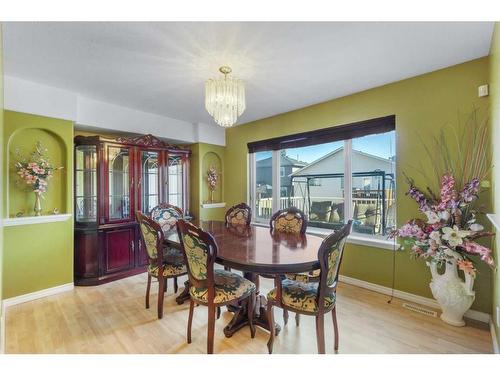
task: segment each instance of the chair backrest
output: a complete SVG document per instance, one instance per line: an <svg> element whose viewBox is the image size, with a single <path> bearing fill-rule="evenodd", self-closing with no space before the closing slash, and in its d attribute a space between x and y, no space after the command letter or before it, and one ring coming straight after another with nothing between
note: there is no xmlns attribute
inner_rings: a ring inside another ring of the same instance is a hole
<svg viewBox="0 0 500 375"><path fill-rule="evenodd" d="M195 287L209 288L209 300L213 300L214 286L214 264L217 254L217 244L211 234L182 219L177 222L177 229L187 268L190 284Z"/></svg>
<svg viewBox="0 0 500 375"><path fill-rule="evenodd" d="M145 250L151 265L158 263L162 263L163 259L162 258L163 255L162 252L164 237L162 229L159 224L150 218L145 215L140 211L136 211L136 218L139 224L141 238L142 244ZM162 254L159 257L158 254Z"/></svg>
<svg viewBox="0 0 500 375"><path fill-rule="evenodd" d="M270 222L270 226L271 230L282 232L293 233L299 233L304 234L307 228L307 220L305 215L302 211L295 207L289 207L289 208L281 210L277 212L271 217Z"/></svg>
<svg viewBox="0 0 500 375"><path fill-rule="evenodd" d="M183 214L181 209L173 205L166 203L162 203L152 209L150 214L151 218L159 224L164 232L166 232L175 228L177 221L183 217Z"/></svg>
<svg viewBox="0 0 500 375"><path fill-rule="evenodd" d="M350 221L339 230L331 234L324 239L318 251L318 257L321 269L317 300L319 309L322 310L324 307L324 297L327 292L336 290L340 267L347 238L351 231L352 224L352 220L348 220Z"/></svg>
<svg viewBox="0 0 500 375"><path fill-rule="evenodd" d="M251 208L245 203L240 203L229 208L225 215L225 224L235 224L250 225L251 219Z"/></svg>

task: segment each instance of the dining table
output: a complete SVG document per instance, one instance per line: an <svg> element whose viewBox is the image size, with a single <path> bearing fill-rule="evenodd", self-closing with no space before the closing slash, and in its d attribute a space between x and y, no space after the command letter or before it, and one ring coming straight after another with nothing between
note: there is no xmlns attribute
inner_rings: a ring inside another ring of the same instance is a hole
<svg viewBox="0 0 500 375"><path fill-rule="evenodd" d="M270 328L266 312L266 297L259 292L259 276L269 278L283 277L283 275L293 273L307 273L319 269L318 251L323 239L317 235L271 231L269 227L257 225L227 224L222 221L204 221L192 220L193 224L208 232L214 237L217 244L217 250L216 263L229 268L242 271L244 277L257 285L257 295L253 317L253 323L267 330ZM243 301L228 307L234 314L232 319L224 329L225 336L230 337L236 332L248 324L247 303ZM164 233L166 245L178 249L182 249L176 227ZM184 291L176 298L176 302L180 304L189 299L189 281L186 281ZM279 333L281 327L275 323L275 335Z"/></svg>

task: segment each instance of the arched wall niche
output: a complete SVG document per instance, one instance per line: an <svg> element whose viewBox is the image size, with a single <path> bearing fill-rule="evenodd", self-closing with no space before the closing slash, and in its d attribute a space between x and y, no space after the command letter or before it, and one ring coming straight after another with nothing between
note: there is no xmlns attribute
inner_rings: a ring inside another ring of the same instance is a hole
<svg viewBox="0 0 500 375"><path fill-rule="evenodd" d="M211 151L206 153L203 157L202 162L202 168L201 172L203 181L202 182L202 203L215 203L222 202L224 197L223 184L223 165L221 157L215 152ZM213 202L210 202L211 196L209 186L207 180L207 173L210 167L214 167L217 171L219 175L218 183L213 195Z"/></svg>
<svg viewBox="0 0 500 375"><path fill-rule="evenodd" d="M42 208L42 215L54 214L54 210L60 213L65 213L69 212L68 202L67 179L67 174L73 172L68 170L68 154L64 140L56 133L50 130L36 127L24 127L13 132L10 137L8 143L7 162L8 170L6 176L8 180L7 185L7 213L9 217L24 216L34 216L35 192L17 176L15 165L18 159L16 151L18 149L19 154L29 159L33 151L35 151L37 142L41 143L43 147L47 149L46 155L54 167L63 167L63 169L54 172L53 176L48 183L48 189L44 194L41 202Z"/></svg>

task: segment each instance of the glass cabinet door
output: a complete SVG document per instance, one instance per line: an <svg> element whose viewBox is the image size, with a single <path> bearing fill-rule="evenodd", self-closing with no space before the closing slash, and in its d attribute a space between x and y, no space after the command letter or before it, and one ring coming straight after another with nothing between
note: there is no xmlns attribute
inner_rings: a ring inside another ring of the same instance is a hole
<svg viewBox="0 0 500 375"><path fill-rule="evenodd" d="M108 171L108 198L109 206L108 217L110 221L126 220L131 218L130 205L130 181L131 177L130 168L130 151L128 148L116 146L108 146L107 149Z"/></svg>
<svg viewBox="0 0 500 375"><path fill-rule="evenodd" d="M141 196L141 211L148 216L152 209L159 204L159 151L140 151L141 169L141 178L140 182Z"/></svg>
<svg viewBox="0 0 500 375"><path fill-rule="evenodd" d="M96 222L97 218L97 172L96 168L97 164L97 149L96 145L80 145L76 147L75 156L75 162L76 166L75 171L75 216L77 222L86 223Z"/></svg>
<svg viewBox="0 0 500 375"><path fill-rule="evenodd" d="M168 155L168 203L176 206L184 210L183 204L184 200L184 191L183 187L184 181L184 172L182 156L176 155Z"/></svg>

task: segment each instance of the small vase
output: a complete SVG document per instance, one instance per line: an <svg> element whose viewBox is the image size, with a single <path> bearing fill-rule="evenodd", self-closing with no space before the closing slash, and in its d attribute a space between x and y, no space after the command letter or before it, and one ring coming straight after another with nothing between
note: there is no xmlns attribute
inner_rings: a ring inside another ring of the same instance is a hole
<svg viewBox="0 0 500 375"><path fill-rule="evenodd" d="M446 263L445 273L439 275L436 262L429 265L432 276L432 280L430 286L433 295L439 304L442 310L441 319L448 324L455 326L464 326L465 322L462 317L471 306L475 298L475 293L472 289L474 280L469 274L465 273L465 283L458 275L456 260L453 260Z"/></svg>
<svg viewBox="0 0 500 375"><path fill-rule="evenodd" d="M214 190L210 190L210 203L214 203Z"/></svg>
<svg viewBox="0 0 500 375"><path fill-rule="evenodd" d="M35 203L34 208L35 216L41 216L42 209L41 206L41 193L37 192L35 192Z"/></svg>

